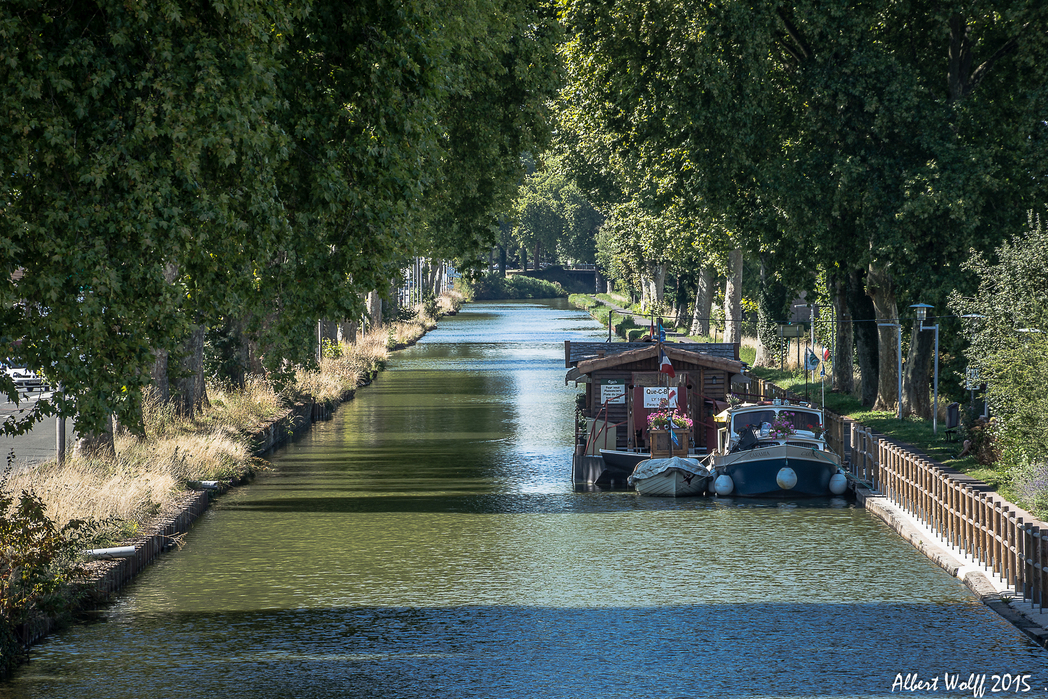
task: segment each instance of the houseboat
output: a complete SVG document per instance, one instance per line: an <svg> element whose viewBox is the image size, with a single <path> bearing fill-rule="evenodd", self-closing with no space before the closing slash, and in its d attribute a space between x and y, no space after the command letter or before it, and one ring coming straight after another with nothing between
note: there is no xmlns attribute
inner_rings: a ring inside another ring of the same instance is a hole
<svg viewBox="0 0 1048 699"><path fill-rule="evenodd" d="M572 381L586 388L578 400L576 414L576 446L572 467L572 479L575 484L625 488L638 463L653 456L651 432L648 428L648 416L660 410L675 409L677 413L688 417L691 426L685 430L674 430L678 443L670 456L703 458L717 446L717 427L713 417L729 406L727 400L734 384L744 391L749 379L745 375L746 365L739 360L738 343L602 342L584 343L565 341L566 384Z"/></svg>

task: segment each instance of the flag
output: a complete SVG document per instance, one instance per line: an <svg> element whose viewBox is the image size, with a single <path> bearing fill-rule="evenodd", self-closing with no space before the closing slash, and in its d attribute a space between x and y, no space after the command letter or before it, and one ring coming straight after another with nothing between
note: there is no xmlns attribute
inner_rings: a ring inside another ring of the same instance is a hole
<svg viewBox="0 0 1048 699"><path fill-rule="evenodd" d="M655 330L654 321L653 317L650 322L649 331L649 337L653 342L656 338Z"/></svg>
<svg viewBox="0 0 1048 699"><path fill-rule="evenodd" d="M671 377L675 377L675 371L668 357L665 352L660 350L660 366L659 371L666 374Z"/></svg>
<svg viewBox="0 0 1048 699"><path fill-rule="evenodd" d="M670 436L674 445L679 447L679 441L674 431L674 425L672 419L672 411L668 419L668 425Z"/></svg>
<svg viewBox="0 0 1048 699"><path fill-rule="evenodd" d="M660 321L658 325L658 338L660 342L665 341L666 334L664 329Z"/></svg>
<svg viewBox="0 0 1048 699"><path fill-rule="evenodd" d="M805 370L815 370L819 365L820 361L816 354L809 347L805 354Z"/></svg>
<svg viewBox="0 0 1048 699"><path fill-rule="evenodd" d="M824 348L823 357L823 361L828 361L830 358L830 349L828 348Z"/></svg>

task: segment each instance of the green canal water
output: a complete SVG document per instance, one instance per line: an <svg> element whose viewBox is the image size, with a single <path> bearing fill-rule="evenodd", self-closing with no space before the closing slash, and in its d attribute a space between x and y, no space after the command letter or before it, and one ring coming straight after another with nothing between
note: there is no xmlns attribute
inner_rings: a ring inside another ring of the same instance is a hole
<svg viewBox="0 0 1048 699"><path fill-rule="evenodd" d="M273 470L220 499L188 535L184 549L161 559L94 619L55 635L33 650L31 662L0 688L0 696L90 699L126 697L567 697L974 696L973 690L945 689L948 676L986 675L985 693L992 696L992 674L1029 674L1026 693L1048 695L1048 656L949 577L848 499L760 503L735 499L647 499L630 492L576 492L569 480L575 386L564 386L563 341L601 338L601 327L560 301L471 304L411 349L396 354L387 371L326 423L271 457ZM923 681L939 680L935 691L903 691L896 677L915 673Z"/></svg>

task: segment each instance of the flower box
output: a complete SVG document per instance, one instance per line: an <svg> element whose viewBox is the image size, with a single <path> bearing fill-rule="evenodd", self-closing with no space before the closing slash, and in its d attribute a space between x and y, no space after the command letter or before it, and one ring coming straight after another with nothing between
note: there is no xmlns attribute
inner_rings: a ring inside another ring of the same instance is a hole
<svg viewBox="0 0 1048 699"><path fill-rule="evenodd" d="M649 429L650 454L652 458L668 458L672 456L687 457L689 449L690 430L686 428L674 428L673 432L677 435L677 444L673 443L669 430L663 429Z"/></svg>

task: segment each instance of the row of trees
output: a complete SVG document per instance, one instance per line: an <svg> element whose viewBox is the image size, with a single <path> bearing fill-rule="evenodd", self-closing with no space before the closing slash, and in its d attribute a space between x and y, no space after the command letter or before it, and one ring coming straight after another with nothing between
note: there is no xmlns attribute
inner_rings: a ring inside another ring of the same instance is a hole
<svg viewBox="0 0 1048 699"><path fill-rule="evenodd" d="M561 0L566 35L561 50L568 78L558 104L556 145L588 199L609 215L601 234L617 240L618 263L642 266L647 277L656 281L668 266L692 271L699 317L713 274L728 275L726 316L740 318L738 275L745 261L757 270L760 340L775 357L775 320L785 320L796 292L822 286L840 321L835 342L841 357L857 356L865 400L881 410L896 406L895 328L876 323L897 323L912 303L928 303L943 311L950 293L972 294L978 277L964 264L974 253L990 257L1003 241L1022 232L1028 211L1047 203L1048 123L1048 6L1035 0L992 2L741 2ZM903 412L928 416L932 332L911 334L901 399ZM966 338L957 319L943 317L944 354L956 356ZM832 367L835 388L853 391L852 361L838 361Z"/></svg>
<svg viewBox="0 0 1048 699"><path fill-rule="evenodd" d="M313 356L318 318L359 318L365 293L387 289L411 257L454 258L466 268L495 242L498 214L507 210L523 173L519 153L542 150L549 138L548 105L561 77L555 51L561 30L551 9L538 0L395 1L251 0L228 4L183 0L139 4L112 0L13 0L0 7L0 76L5 103L0 118L0 356L41 370L63 392L2 425L6 433L24 430L45 414L73 415L81 432L101 432L112 417L133 428L140 423L141 392L151 383L188 411L201 399L201 349L206 331L220 328L275 373ZM12 399L17 393L10 379L0 375L0 389Z"/></svg>

